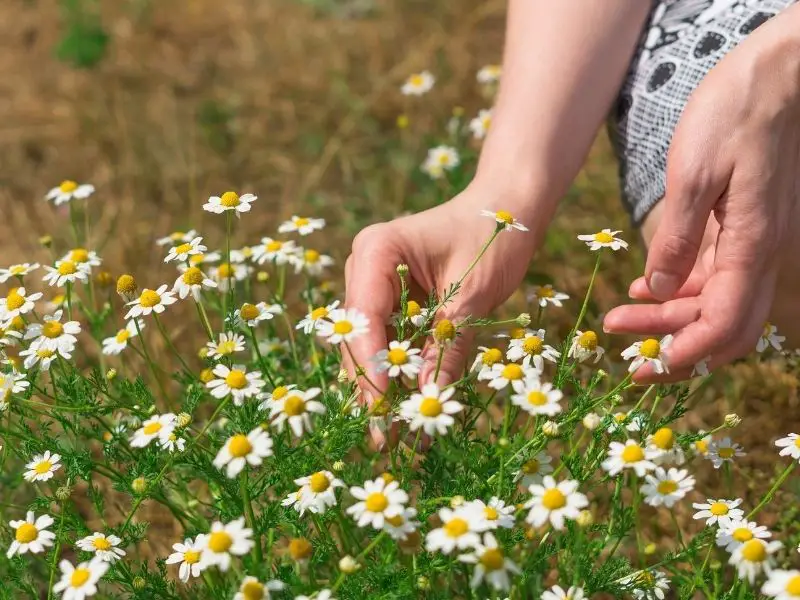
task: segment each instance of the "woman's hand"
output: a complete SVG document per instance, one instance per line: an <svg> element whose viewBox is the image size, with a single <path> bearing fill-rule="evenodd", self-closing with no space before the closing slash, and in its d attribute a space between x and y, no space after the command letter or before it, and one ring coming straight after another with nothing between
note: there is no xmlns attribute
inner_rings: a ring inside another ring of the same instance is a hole
<svg viewBox="0 0 800 600"><path fill-rule="evenodd" d="M677 127L668 156L666 194L663 203L663 215L651 243L644 278L632 283L631 298L657 300L662 304L625 305L608 312L603 326L613 333L676 334L668 355L669 376L655 377L651 369L641 368L635 377L638 381L687 379L696 363L709 357L711 369L752 352L770 313L782 264L793 258L790 243L797 234L800 180L800 6L794 7L762 26L721 61L694 91Z"/></svg>

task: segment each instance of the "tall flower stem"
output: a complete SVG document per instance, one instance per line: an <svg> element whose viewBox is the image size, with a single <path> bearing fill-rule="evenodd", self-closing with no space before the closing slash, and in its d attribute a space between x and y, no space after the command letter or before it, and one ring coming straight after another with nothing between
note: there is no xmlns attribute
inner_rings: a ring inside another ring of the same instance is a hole
<svg viewBox="0 0 800 600"><path fill-rule="evenodd" d="M263 557L261 545L261 538L256 528L257 525L251 499L249 495L248 484L248 476L246 469L241 472L240 479L242 500L248 524L253 531L255 544L253 551L253 557L257 564L263 563Z"/></svg>
<svg viewBox="0 0 800 600"><path fill-rule="evenodd" d="M595 264L587 289L578 317L567 338L561 356L558 368L559 381L563 374L563 370L568 354L568 347L575 335L575 332L580 329L581 324L585 316L593 287L600 265L602 253L598 251Z"/></svg>
<svg viewBox="0 0 800 600"><path fill-rule="evenodd" d="M276 383L268 369L266 368L263 357L261 353L255 333L254 328L248 325L248 329L253 345L262 374L265 375L268 380L273 387L276 387Z"/></svg>
<svg viewBox="0 0 800 600"><path fill-rule="evenodd" d="M745 517L750 520L773 499L775 494L793 471L798 464L796 461L794 461L786 467L770 489L755 508Z"/></svg>
<svg viewBox="0 0 800 600"><path fill-rule="evenodd" d="M201 300L197 299L195 303L199 317L206 333L210 341L214 341L213 331L212 330L205 307L203 305Z"/></svg>
<svg viewBox="0 0 800 600"><path fill-rule="evenodd" d="M188 365L175 347L163 326L160 319L157 314L153 313L154 319L158 329L172 353L176 356L184 369L190 375L192 372Z"/></svg>
<svg viewBox="0 0 800 600"><path fill-rule="evenodd" d="M53 588L58 560L60 554L61 540L65 518L65 502L61 502L60 508L59 528L57 533L55 546L53 551L53 555L50 567L50 573L48 587L48 600L51 600L53 596Z"/></svg>
<svg viewBox="0 0 800 600"><path fill-rule="evenodd" d="M133 320L139 339L140 339L144 356L152 375L156 382L162 395L167 403L167 407L172 408L172 403L161 380L157 371L156 366L151 357L146 343L142 334L140 326L137 317L131 320Z"/></svg>

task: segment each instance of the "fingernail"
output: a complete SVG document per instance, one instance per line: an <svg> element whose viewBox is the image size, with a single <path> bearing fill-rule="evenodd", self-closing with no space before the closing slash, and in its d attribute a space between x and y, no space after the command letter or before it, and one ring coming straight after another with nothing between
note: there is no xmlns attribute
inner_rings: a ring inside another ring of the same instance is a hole
<svg viewBox="0 0 800 600"><path fill-rule="evenodd" d="M650 277L648 281L648 286L651 292L656 299L663 300L671 299L677 290L680 284L679 278L675 275L659 271L655 271Z"/></svg>

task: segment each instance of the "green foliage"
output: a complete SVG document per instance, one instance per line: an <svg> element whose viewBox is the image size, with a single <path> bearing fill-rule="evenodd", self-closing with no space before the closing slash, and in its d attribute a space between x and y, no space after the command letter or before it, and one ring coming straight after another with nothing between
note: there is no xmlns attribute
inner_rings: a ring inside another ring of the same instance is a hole
<svg viewBox="0 0 800 600"><path fill-rule="evenodd" d="M55 50L56 58L77 68L89 69L96 66L106 55L110 41L110 37L102 25L99 14L99 8L94 0L60 0L62 12L62 36Z"/></svg>

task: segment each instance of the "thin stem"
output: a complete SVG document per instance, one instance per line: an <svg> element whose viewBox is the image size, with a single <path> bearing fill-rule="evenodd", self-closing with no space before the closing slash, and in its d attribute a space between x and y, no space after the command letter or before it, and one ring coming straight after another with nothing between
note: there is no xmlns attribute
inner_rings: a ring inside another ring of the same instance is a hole
<svg viewBox="0 0 800 600"><path fill-rule="evenodd" d="M210 341L214 341L214 337L207 313L200 299L196 299L195 303L196 305L197 311L206 333Z"/></svg>
<svg viewBox="0 0 800 600"><path fill-rule="evenodd" d="M60 508L61 508L60 513L59 526L56 538L56 543L53 552L53 556L50 567L50 572L48 588L48 600L52 599L53 595L53 587L55 578L56 568L60 552L61 540L65 517L65 509L64 502L62 502Z"/></svg>
<svg viewBox="0 0 800 600"><path fill-rule="evenodd" d="M276 387L276 383L269 371L265 366L264 360L259 347L255 334L254 328L248 325L248 329L262 374L266 376L273 388Z"/></svg>
<svg viewBox="0 0 800 600"><path fill-rule="evenodd" d="M158 386L161 393L170 409L172 408L172 403L156 370L155 364L150 356L147 346L142 334L138 319L134 318L133 321L139 338L141 342L143 352L145 359Z"/></svg>
<svg viewBox="0 0 800 600"><path fill-rule="evenodd" d="M798 463L794 461L786 467L770 489L755 508L745 517L749 520L753 518L757 513L773 499L775 494L796 467Z"/></svg>
<svg viewBox="0 0 800 600"><path fill-rule="evenodd" d="M263 558L261 544L261 539L256 527L256 521L253 507L248 488L248 476L247 471L245 468L241 473L240 479L241 487L242 500L248 524L253 532L255 545L253 551L253 557L257 564L262 564Z"/></svg>
<svg viewBox="0 0 800 600"><path fill-rule="evenodd" d="M444 344L441 344L438 353L433 382L437 382L438 380L445 348Z"/></svg>
<svg viewBox="0 0 800 600"><path fill-rule="evenodd" d="M163 326L159 317L156 313L153 313L154 319L158 329L172 353L176 356L184 369L190 375L192 372L188 365L175 347Z"/></svg>

